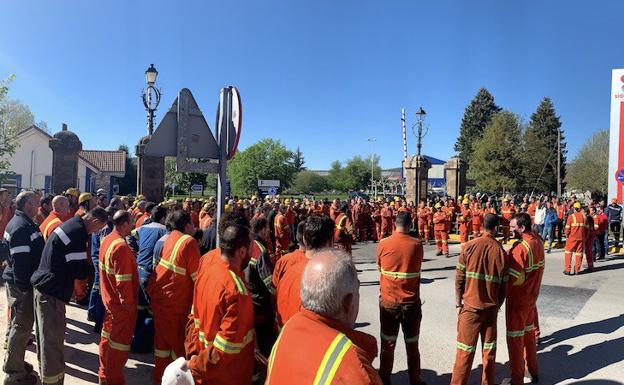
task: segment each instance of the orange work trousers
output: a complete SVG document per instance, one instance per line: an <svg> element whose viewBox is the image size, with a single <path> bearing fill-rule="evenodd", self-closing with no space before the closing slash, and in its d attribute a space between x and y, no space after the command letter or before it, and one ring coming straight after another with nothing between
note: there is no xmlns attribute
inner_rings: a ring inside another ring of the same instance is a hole
<svg viewBox="0 0 624 385"><path fill-rule="evenodd" d="M590 238L585 241L585 254L587 262L588 268L593 269L594 265L593 245L595 238Z"/></svg>
<svg viewBox="0 0 624 385"><path fill-rule="evenodd" d="M108 385L125 385L125 380L123 370L128 358L136 321L136 305L132 309L124 310L115 310L114 316L107 308L102 328L101 339L99 345L99 366L98 375L100 383L105 383Z"/></svg>
<svg viewBox="0 0 624 385"><path fill-rule="evenodd" d="M458 330L456 346L457 346L455 363L450 384L453 385L467 385L469 380L470 375L479 337L481 338L482 361L483 362L482 385L494 385L496 349L497 331L497 315L498 309L494 308L483 310L478 310L465 307L460 309L458 317Z"/></svg>
<svg viewBox="0 0 624 385"><path fill-rule="evenodd" d="M506 314L507 342L509 355L512 383L517 384L524 384L524 379L525 365L531 375L538 375L535 323L536 323L537 313L535 306L530 306L514 303L508 299L506 303Z"/></svg>
<svg viewBox="0 0 624 385"><path fill-rule="evenodd" d="M460 227L460 245L463 249L464 244L468 242L469 240L469 230L467 229L461 229Z"/></svg>
<svg viewBox="0 0 624 385"><path fill-rule="evenodd" d="M447 254L449 253L448 248L448 233L445 231L435 231L434 234L436 243L437 251L438 252L444 252L442 253Z"/></svg>
<svg viewBox="0 0 624 385"><path fill-rule="evenodd" d="M418 224L418 233L421 240L423 240L427 241L430 239L429 236L429 227L427 222L425 221L420 221L419 219Z"/></svg>
<svg viewBox="0 0 624 385"><path fill-rule="evenodd" d="M162 309L157 306L153 306L154 326L154 357L153 384L160 385L164 371L169 364L179 357L185 357L185 337L186 327L188 320L188 315L182 314L172 314L170 310Z"/></svg>
<svg viewBox="0 0 624 385"><path fill-rule="evenodd" d="M575 265L574 272L577 273L580 271L582 260L583 254L585 247L583 240L573 240L567 239L565 245L564 253L565 261L565 272L571 272L571 261L573 253L575 257Z"/></svg>

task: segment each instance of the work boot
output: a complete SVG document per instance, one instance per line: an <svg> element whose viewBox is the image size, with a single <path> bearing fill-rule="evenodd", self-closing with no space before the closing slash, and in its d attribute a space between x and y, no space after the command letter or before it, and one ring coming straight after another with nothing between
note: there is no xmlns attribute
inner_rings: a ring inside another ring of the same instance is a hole
<svg viewBox="0 0 624 385"><path fill-rule="evenodd" d="M564 271L563 274L569 276L571 276L575 274L569 271Z"/></svg>
<svg viewBox="0 0 624 385"><path fill-rule="evenodd" d="M443 253L440 251L439 250L436 254L436 256L441 256Z"/></svg>

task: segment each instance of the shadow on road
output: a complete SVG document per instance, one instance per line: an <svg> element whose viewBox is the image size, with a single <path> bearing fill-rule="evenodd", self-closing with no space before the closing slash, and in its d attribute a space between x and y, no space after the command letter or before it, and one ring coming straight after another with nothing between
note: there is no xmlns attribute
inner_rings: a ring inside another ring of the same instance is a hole
<svg viewBox="0 0 624 385"><path fill-rule="evenodd" d="M454 266L448 266L437 268L431 268L421 269L421 272L441 271L447 271L454 270L456 269L456 265L452 265Z"/></svg>
<svg viewBox="0 0 624 385"><path fill-rule="evenodd" d="M452 372L438 374L437 372L427 369L421 369L421 379L429 385L447 385L451 382ZM392 375L391 380L393 385L409 385L408 370L403 370ZM482 365L480 365L471 371L470 377L468 385L481 385ZM495 383L498 384L505 376L505 366L497 362L495 370L496 372ZM477 353L475 360L479 359L479 358Z"/></svg>
<svg viewBox="0 0 624 385"><path fill-rule="evenodd" d="M443 280L448 278L446 277L435 277L433 278L421 278L420 282L422 283L420 284L428 284L432 283L437 280Z"/></svg>
<svg viewBox="0 0 624 385"><path fill-rule="evenodd" d="M612 270L616 270L624 268L624 263L618 263L618 264L594 266L594 272L607 271Z"/></svg>
<svg viewBox="0 0 624 385"><path fill-rule="evenodd" d="M360 282L360 286L362 287L369 286L377 286L379 285L379 281L363 281L365 282Z"/></svg>
<svg viewBox="0 0 624 385"><path fill-rule="evenodd" d="M540 338L540 343L537 350L543 350L550 345L554 345L569 339L589 334L609 334L614 332L624 326L624 314L621 315L594 322L587 323L573 326L565 329L559 330L547 336Z"/></svg>

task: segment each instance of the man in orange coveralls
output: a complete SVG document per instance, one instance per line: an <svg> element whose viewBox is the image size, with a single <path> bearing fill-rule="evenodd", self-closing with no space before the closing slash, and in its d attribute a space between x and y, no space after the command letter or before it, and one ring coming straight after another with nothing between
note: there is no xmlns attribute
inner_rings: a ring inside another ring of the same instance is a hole
<svg viewBox="0 0 624 385"><path fill-rule="evenodd" d="M456 352L456 358L450 385L464 385L468 383L479 336L481 336L481 349L483 353L483 362L482 385L494 385L497 331L496 326L497 314L504 301L506 285L508 278L508 257L500 244L495 238L499 221L498 217L493 214L487 214L484 218L484 235L467 243L461 251L456 271L456 306L459 310L458 317Z"/></svg>
<svg viewBox="0 0 624 385"><path fill-rule="evenodd" d="M194 284L197 273L200 256L200 251L197 241L189 234L193 234L195 230L190 213L184 210L178 210L169 214L166 220L167 226L171 231L164 243L161 258L152 275L147 289L154 318L154 363L153 380L156 385L161 383L162 374L169 363L178 358L185 355L184 343L185 329L192 303Z"/></svg>
<svg viewBox="0 0 624 385"><path fill-rule="evenodd" d="M423 246L419 240L409 235L412 223L409 212L399 212L396 217L396 230L394 234L382 240L377 247L377 263L380 273L380 316L381 338L381 352L379 373L385 385L389 385L393 366L394 354L399 328L402 328L407 354L408 374L410 385L418 385L422 384L420 376L420 354L418 346L419 334L422 317L420 294L420 273L423 256Z"/></svg>
<svg viewBox="0 0 624 385"><path fill-rule="evenodd" d="M436 243L437 251L436 255L440 256L443 254L448 257L449 253L448 246L448 230L450 226L449 224L450 220L447 212L441 211L442 207L440 203L436 203L434 207L433 221L434 227L434 235Z"/></svg>
<svg viewBox="0 0 624 385"><path fill-rule="evenodd" d="M340 209L340 212L337 216L335 222L334 239L334 243L336 247L341 249L351 254L352 250L353 238L352 231L353 233L353 224L351 220L347 214L349 210L347 204L344 202Z"/></svg>
<svg viewBox="0 0 624 385"><path fill-rule="evenodd" d="M459 213L458 217L460 236L460 247L463 248L469 239L469 235L472 229L472 213L469 207L470 203L469 198L464 198L462 202L462 206Z"/></svg>
<svg viewBox="0 0 624 385"><path fill-rule="evenodd" d="M111 385L123 385L125 381L123 374L123 369L127 360L134 331L137 313L138 299L138 274L135 258L130 248L125 241L125 237L129 235L132 229L131 216L127 211L119 210L113 215L113 223L114 227L111 233L104 238L101 244L99 259L100 279L100 289L103 303L106 311L99 346L99 366L98 375L100 383Z"/></svg>
<svg viewBox="0 0 624 385"><path fill-rule="evenodd" d="M274 220L274 224L276 247L275 255L277 260L278 259L285 254L289 253L290 235L290 229L289 225L288 220L285 214L286 210L286 206L283 204L281 204L278 212Z"/></svg>
<svg viewBox="0 0 624 385"><path fill-rule="evenodd" d="M53 231L63 222L71 218L69 207L69 201L65 196L59 195L53 198L52 203L52 207L53 209L39 227L45 241Z"/></svg>
<svg viewBox="0 0 624 385"><path fill-rule="evenodd" d="M349 255L342 251L334 249L325 249L318 253L308 262L302 277L301 292L302 310L290 319L283 329L271 352L266 385L321 384L381 385L381 380L371 363L377 354L377 345L374 337L353 329L359 308L359 282L356 269Z"/></svg>
<svg viewBox="0 0 624 385"><path fill-rule="evenodd" d="M509 198L505 197L502 202L500 210L501 214L501 224L503 235L503 242L506 242L509 238L509 230L510 232L509 226L511 218L515 215L516 211L515 207L511 204Z"/></svg>
<svg viewBox="0 0 624 385"><path fill-rule="evenodd" d="M298 250L283 257L276 265L273 275L273 285L276 295L276 315L278 328L283 327L286 322L294 315L300 311L301 303L300 291L302 274L309 260L320 250L333 247L333 238L334 222L326 216L312 215L298 226L298 237L303 238L301 243L305 244L305 249L302 251Z"/></svg>
<svg viewBox="0 0 624 385"><path fill-rule="evenodd" d="M417 214L418 222L417 220L418 228L418 234L420 239L424 242L429 241L429 220L428 222L430 212L429 208L425 206L425 201L421 200L417 209Z"/></svg>
<svg viewBox="0 0 624 385"><path fill-rule="evenodd" d="M544 251L543 242L540 236L531 231L532 225L530 214L522 213L514 216L510 222L510 231L517 240L509 251L510 259L509 275L510 279L507 291L506 314L507 336L507 343L510 361L511 375L511 383L515 385L524 385L524 379L525 361L533 383L539 383L536 347L536 335L535 330L537 318L536 304L541 284L544 268Z"/></svg>
<svg viewBox="0 0 624 385"><path fill-rule="evenodd" d="M188 334L192 341L187 341L187 353L190 358L187 364L197 385L213 384L228 385L247 385L251 384L254 367L254 352L255 342L253 302L247 289L242 271L250 261L251 236L249 228L241 225L230 225L224 230L220 239L220 255L202 271L197 280L193 297L193 317L196 333Z"/></svg>
<svg viewBox="0 0 624 385"><path fill-rule="evenodd" d="M582 258L585 246L586 230L588 226L585 215L581 211L581 205L578 201L573 204L574 212L568 216L565 227L565 233L566 239L564 251L565 267L563 274L568 275L578 274L581 268ZM575 267L573 272L571 272L571 267L572 253L575 257Z"/></svg>

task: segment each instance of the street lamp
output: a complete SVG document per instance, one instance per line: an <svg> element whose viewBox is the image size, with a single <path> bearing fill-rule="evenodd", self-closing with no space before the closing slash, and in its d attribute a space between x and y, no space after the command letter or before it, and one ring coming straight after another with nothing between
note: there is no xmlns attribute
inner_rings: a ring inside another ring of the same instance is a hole
<svg viewBox="0 0 624 385"><path fill-rule="evenodd" d="M158 72L152 63L149 68L145 72L145 77L147 85L143 90L142 95L142 100L147 112L147 128L149 137L153 134L153 131L155 112L160 102L161 92L155 85Z"/></svg>
<svg viewBox="0 0 624 385"><path fill-rule="evenodd" d="M422 107L419 107L418 111L416 113L417 119L416 124L418 125L417 144L417 156L421 156L422 141L422 137L424 136L422 132L422 128L426 114L426 113Z"/></svg>
<svg viewBox="0 0 624 385"><path fill-rule="evenodd" d="M374 155L371 151L371 194L373 193L374 187ZM375 143L377 139L375 138L368 138L367 140L370 144L371 142L371 149L372 149L374 141Z"/></svg>

